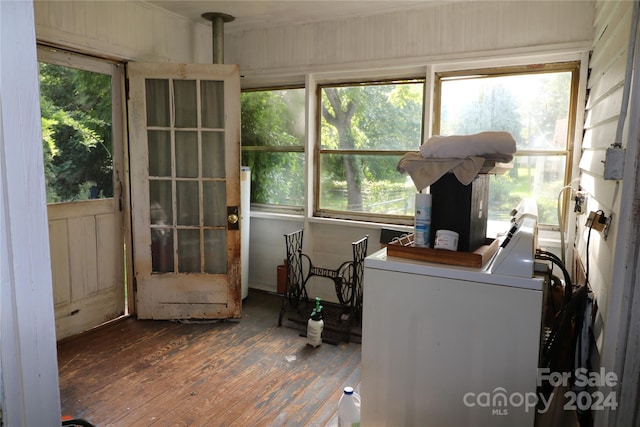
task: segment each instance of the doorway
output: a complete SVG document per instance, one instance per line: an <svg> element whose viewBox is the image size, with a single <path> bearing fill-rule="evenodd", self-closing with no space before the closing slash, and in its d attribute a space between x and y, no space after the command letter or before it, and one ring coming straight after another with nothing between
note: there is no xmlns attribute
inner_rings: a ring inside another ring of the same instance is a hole
<svg viewBox="0 0 640 427"><path fill-rule="evenodd" d="M40 89L45 173L55 316L57 340L74 335L126 314L130 311L125 286L130 282L125 275L125 238L124 149L122 109L122 87L123 65L51 48L39 47Z"/></svg>

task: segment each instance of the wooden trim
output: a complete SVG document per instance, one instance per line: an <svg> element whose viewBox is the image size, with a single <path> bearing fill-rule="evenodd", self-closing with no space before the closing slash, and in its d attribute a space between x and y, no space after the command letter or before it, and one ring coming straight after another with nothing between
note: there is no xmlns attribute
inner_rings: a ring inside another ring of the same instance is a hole
<svg viewBox="0 0 640 427"><path fill-rule="evenodd" d="M49 221L74 218L78 218L88 216L94 216L108 214L112 214L118 211L118 200L114 198L107 199L96 199L90 200L48 204L47 207L47 212Z"/></svg>

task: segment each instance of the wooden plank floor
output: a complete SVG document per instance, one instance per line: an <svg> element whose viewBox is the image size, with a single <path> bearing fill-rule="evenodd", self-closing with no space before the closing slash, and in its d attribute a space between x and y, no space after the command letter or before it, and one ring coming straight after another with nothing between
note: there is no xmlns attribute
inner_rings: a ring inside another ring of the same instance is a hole
<svg viewBox="0 0 640 427"><path fill-rule="evenodd" d="M125 426L337 426L337 408L342 388L349 384L359 391L360 375L360 343L324 344L316 348L308 346L298 330L288 327L276 327L281 298L269 294L252 291L243 303L242 320L211 323L184 323L165 321L139 321L133 318L123 319L58 343L58 359L62 414L85 419L100 427Z"/></svg>

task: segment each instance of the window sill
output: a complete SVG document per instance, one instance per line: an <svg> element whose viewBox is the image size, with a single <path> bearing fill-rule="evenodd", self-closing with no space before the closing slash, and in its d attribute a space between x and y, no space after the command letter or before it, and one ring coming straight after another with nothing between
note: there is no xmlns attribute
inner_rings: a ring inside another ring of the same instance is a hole
<svg viewBox="0 0 640 427"><path fill-rule="evenodd" d="M360 228L377 229L387 228L407 232L413 232L413 226L406 225L367 221L360 221L341 219L318 217L310 217L306 218L304 214L286 213L280 213L265 211L253 210L249 213L251 218L268 219L286 221L305 221L309 223L331 225Z"/></svg>
<svg viewBox="0 0 640 427"><path fill-rule="evenodd" d="M538 247L543 248L561 248L560 236L559 231L551 230L542 230L538 229Z"/></svg>
<svg viewBox="0 0 640 427"><path fill-rule="evenodd" d="M250 217L253 218L268 219L281 220L300 221L304 220L304 214L286 213L280 213L264 211L252 210L250 212Z"/></svg>
<svg viewBox="0 0 640 427"><path fill-rule="evenodd" d="M312 223L334 225L346 226L360 228L378 229L387 228L403 231L412 232L414 227L406 225L383 223L368 221L359 221L343 219L316 217L309 217L307 222Z"/></svg>

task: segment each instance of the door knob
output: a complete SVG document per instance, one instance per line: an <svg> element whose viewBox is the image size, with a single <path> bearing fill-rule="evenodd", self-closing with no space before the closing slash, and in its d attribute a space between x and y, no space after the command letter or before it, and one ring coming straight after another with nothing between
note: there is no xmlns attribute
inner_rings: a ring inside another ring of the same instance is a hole
<svg viewBox="0 0 640 427"><path fill-rule="evenodd" d="M227 226L228 230L239 230L240 225L239 222L239 210L237 206L228 206L227 209L227 218L228 224Z"/></svg>

